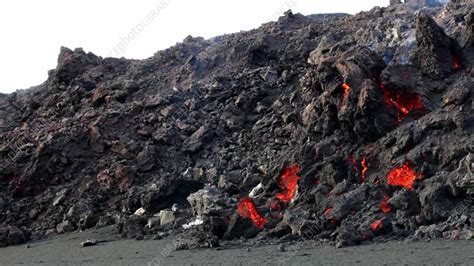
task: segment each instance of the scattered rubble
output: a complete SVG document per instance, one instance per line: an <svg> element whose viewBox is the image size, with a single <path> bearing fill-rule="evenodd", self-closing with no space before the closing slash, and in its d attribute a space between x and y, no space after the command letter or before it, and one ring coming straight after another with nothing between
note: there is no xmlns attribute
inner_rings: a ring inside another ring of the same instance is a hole
<svg viewBox="0 0 474 266"><path fill-rule="evenodd" d="M97 244L97 241L95 240L86 240L86 241L81 243L81 246L84 247L88 247L93 246Z"/></svg>

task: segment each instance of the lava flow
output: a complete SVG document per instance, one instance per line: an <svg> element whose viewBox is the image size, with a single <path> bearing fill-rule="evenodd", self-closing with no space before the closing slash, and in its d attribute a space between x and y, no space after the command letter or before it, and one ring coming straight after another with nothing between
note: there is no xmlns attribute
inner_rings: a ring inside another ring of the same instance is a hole
<svg viewBox="0 0 474 266"><path fill-rule="evenodd" d="M380 230L382 227L382 220L377 220L370 225L370 226L372 230L373 231L375 232Z"/></svg>
<svg viewBox="0 0 474 266"><path fill-rule="evenodd" d="M383 213L388 213L392 211L390 205L388 203L389 197L388 195L384 195L384 197L380 205L380 208Z"/></svg>
<svg viewBox="0 0 474 266"><path fill-rule="evenodd" d="M361 167L362 167L361 172L361 182L365 182L366 177L366 173L368 169L367 161L365 157L363 157L360 163ZM353 156L351 155L350 154L349 159L350 163L354 166L353 167L356 172L359 172L359 168L357 162Z"/></svg>
<svg viewBox="0 0 474 266"><path fill-rule="evenodd" d="M252 220L256 227L261 228L263 228L267 222L267 219L261 216L258 212L252 200L248 198L245 198L241 199L238 205L238 214L244 218L248 218Z"/></svg>
<svg viewBox="0 0 474 266"><path fill-rule="evenodd" d="M387 178L387 183L390 185L395 186L399 186L404 187L408 189L413 190L413 184L415 180L415 179L420 178L421 174L417 173L413 170L411 168L408 162L406 162L400 167L398 167L393 169L388 173Z"/></svg>
<svg viewBox="0 0 474 266"><path fill-rule="evenodd" d="M277 185L284 191L282 192L277 194L276 197L282 201L282 202L287 203L293 198L295 194L297 189L297 185L299 178L298 174L299 170L299 168L298 164L294 164L294 165L285 169L281 175L277 180Z"/></svg>
<svg viewBox="0 0 474 266"><path fill-rule="evenodd" d="M403 92L397 92L394 96L391 91L386 88L384 84L380 84L380 87L383 92L384 97L387 104L395 107L399 110L400 114L398 116L398 121L401 122L413 109L423 110L424 108L419 95L415 93Z"/></svg>
<svg viewBox="0 0 474 266"><path fill-rule="evenodd" d="M364 156L361 162L362 170L361 172L362 180L363 183L365 181L366 173L368 169L367 162L366 163L366 159Z"/></svg>
<svg viewBox="0 0 474 266"><path fill-rule="evenodd" d="M343 96L344 98L347 97L348 94L351 88L347 83L344 83L340 86L342 87L344 91Z"/></svg>

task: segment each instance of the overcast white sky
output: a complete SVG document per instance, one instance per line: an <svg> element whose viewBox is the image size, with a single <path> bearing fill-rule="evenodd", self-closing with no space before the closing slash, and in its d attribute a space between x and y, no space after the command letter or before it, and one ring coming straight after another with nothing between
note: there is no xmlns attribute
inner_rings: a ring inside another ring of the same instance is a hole
<svg viewBox="0 0 474 266"><path fill-rule="evenodd" d="M389 0L142 0L138 1L78 0L1 0L0 5L0 92L8 92L37 85L46 80L48 70L55 68L60 46L72 48L81 47L103 57L109 56L142 59L153 55L156 51L167 48L183 40L187 35L209 37L255 28L268 21L275 20L285 11L289 9L304 14L344 12L353 14L363 10L368 10L375 6L386 6Z"/></svg>

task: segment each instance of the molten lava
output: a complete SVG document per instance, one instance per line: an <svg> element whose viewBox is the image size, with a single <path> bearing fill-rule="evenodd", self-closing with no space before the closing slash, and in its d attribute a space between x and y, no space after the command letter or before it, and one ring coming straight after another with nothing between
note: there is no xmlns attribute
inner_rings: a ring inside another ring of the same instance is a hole
<svg viewBox="0 0 474 266"><path fill-rule="evenodd" d="M299 170L299 168L298 164L294 164L294 165L285 169L282 174L277 180L277 185L284 191L282 192L277 194L276 197L282 201L282 202L287 203L293 198L296 192L299 178L298 174Z"/></svg>
<svg viewBox="0 0 474 266"><path fill-rule="evenodd" d="M382 225L382 220L377 220L370 225L370 226L372 230L373 231L375 232L380 230L381 228L382 230L383 223Z"/></svg>
<svg viewBox="0 0 474 266"><path fill-rule="evenodd" d="M390 185L395 186L399 186L404 187L408 189L413 190L413 184L415 180L416 179L421 177L421 174L417 173L413 170L411 168L408 162L405 162L401 167L395 168L390 171L387 176L387 183Z"/></svg>
<svg viewBox="0 0 474 266"><path fill-rule="evenodd" d="M423 110L424 108L419 95L415 93L403 92L396 92L395 96L391 91L386 88L384 84L380 84L380 87L383 92L384 97L387 104L393 106L398 109L400 113L398 116L398 121L401 122L413 109Z"/></svg>
<svg viewBox="0 0 474 266"><path fill-rule="evenodd" d="M361 172L361 182L365 182L366 175L367 169L368 171L367 161L365 157L363 157L360 163L361 167L362 167ZM357 172L359 172L359 167L357 162L353 156L351 154L349 157L349 160L353 166L354 170Z"/></svg>
<svg viewBox="0 0 474 266"><path fill-rule="evenodd" d="M344 83L340 86L342 87L344 91L343 96L344 98L347 97L348 94L351 88L347 83Z"/></svg>
<svg viewBox="0 0 474 266"><path fill-rule="evenodd" d="M389 197L388 195L384 195L384 197L380 205L380 208L383 213L388 213L392 211L392 210L388 203Z"/></svg>
<svg viewBox="0 0 474 266"><path fill-rule="evenodd" d="M366 158L364 157L361 162L362 169L361 174L362 172L362 182L366 181L365 180L366 173L368 169L367 162L366 163Z"/></svg>
<svg viewBox="0 0 474 266"><path fill-rule="evenodd" d="M261 228L263 228L267 222L267 219L261 216L258 212L252 200L248 198L244 198L242 199L241 199L237 207L239 215L243 217L244 218L248 218L252 220L256 227Z"/></svg>

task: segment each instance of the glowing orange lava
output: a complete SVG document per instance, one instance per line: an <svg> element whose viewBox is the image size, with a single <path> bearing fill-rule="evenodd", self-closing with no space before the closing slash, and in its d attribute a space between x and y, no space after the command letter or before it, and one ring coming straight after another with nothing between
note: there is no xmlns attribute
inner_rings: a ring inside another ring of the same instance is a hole
<svg viewBox="0 0 474 266"><path fill-rule="evenodd" d="M390 205L389 207L388 200L390 199L388 195L384 195L384 197L380 205L380 208L383 213L388 213L392 211Z"/></svg>
<svg viewBox="0 0 474 266"><path fill-rule="evenodd" d="M365 157L363 157L360 163L362 168L361 173L361 182L365 182L366 173L368 169L367 161ZM355 171L358 172L359 172L359 169L358 164L354 157L351 155L350 154L349 159L350 163L352 164Z"/></svg>
<svg viewBox="0 0 474 266"><path fill-rule="evenodd" d="M261 216L258 212L252 200L248 198L245 198L241 199L238 205L238 214L244 218L248 218L252 220L256 227L261 228L263 228L267 222L267 219Z"/></svg>
<svg viewBox="0 0 474 266"><path fill-rule="evenodd" d="M421 174L417 173L411 169L411 168L408 162L405 162L401 167L395 168L390 171L387 176L387 183L390 185L395 186L399 186L404 187L408 189L413 190L413 184L415 180L416 179L421 177Z"/></svg>
<svg viewBox="0 0 474 266"><path fill-rule="evenodd" d="M343 83L341 86L344 90L343 97L347 97L348 94L351 88L347 83Z"/></svg>
<svg viewBox="0 0 474 266"><path fill-rule="evenodd" d="M370 226L372 230L373 232L374 230L374 232L379 230L382 229L382 220L377 220L370 225Z"/></svg>
<svg viewBox="0 0 474 266"><path fill-rule="evenodd" d="M400 113L398 116L398 121L401 122L413 109L423 110L424 108L419 95L415 93L403 92L397 92L394 96L391 91L386 88L384 84L380 84L380 87L383 92L384 97L387 104L393 106L398 109Z"/></svg>
<svg viewBox="0 0 474 266"><path fill-rule="evenodd" d="M361 162L362 169L361 174L362 172L362 180L364 183L365 179L366 173L368 169L367 162L366 163L366 159L364 156Z"/></svg>
<svg viewBox="0 0 474 266"><path fill-rule="evenodd" d="M278 194L275 196L283 202L288 203L294 196L296 192L299 178L298 174L299 170L299 168L298 164L294 164L294 165L285 169L282 174L277 180L277 185L284 191Z"/></svg>

